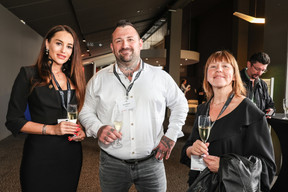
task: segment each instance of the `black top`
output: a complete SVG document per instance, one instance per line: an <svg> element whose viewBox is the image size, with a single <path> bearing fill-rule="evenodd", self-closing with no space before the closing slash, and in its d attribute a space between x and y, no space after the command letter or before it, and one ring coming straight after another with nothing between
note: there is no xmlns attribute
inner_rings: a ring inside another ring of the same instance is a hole
<svg viewBox="0 0 288 192"><path fill-rule="evenodd" d="M245 98L232 112L217 120L210 132L210 136L207 142L209 142L209 154L215 156L220 156L228 153L232 153L246 157L253 155L261 159L263 166L261 178L261 189L264 191L269 191L269 187L275 173L276 167L274 161L274 154L271 137L269 131L267 121L263 112L260 111L249 99ZM195 120L192 132L182 150L181 159L181 163L185 164L190 167L191 160L186 156L186 149L194 143L198 139L200 140L198 129L198 116L206 114L207 107L207 103L198 106ZM200 172L191 170L189 174L189 184L191 185Z"/></svg>
<svg viewBox="0 0 288 192"><path fill-rule="evenodd" d="M57 119L62 118L66 118L67 114L66 110L62 107L61 102L61 98L59 92L50 84L40 87L35 87L30 95L31 77L37 76L36 68L32 67L22 67L17 77L13 86L9 103L8 109L6 125L9 130L15 135L19 133L20 129L27 123L24 113L28 102L32 121L37 123L50 124L57 124ZM70 102L77 103L76 98L74 93Z"/></svg>

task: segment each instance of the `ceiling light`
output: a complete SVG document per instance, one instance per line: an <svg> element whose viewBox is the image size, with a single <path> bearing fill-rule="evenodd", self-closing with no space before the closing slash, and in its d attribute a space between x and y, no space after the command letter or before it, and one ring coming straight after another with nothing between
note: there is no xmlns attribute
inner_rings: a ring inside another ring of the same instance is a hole
<svg viewBox="0 0 288 192"><path fill-rule="evenodd" d="M82 40L85 44L86 40L85 39Z"/></svg>
<svg viewBox="0 0 288 192"><path fill-rule="evenodd" d="M26 24L24 20L19 20L24 24Z"/></svg>
<svg viewBox="0 0 288 192"><path fill-rule="evenodd" d="M99 43L99 47L102 47L102 43Z"/></svg>
<svg viewBox="0 0 288 192"><path fill-rule="evenodd" d="M87 48L87 52L90 52L89 48L88 50Z"/></svg>
<svg viewBox="0 0 288 192"><path fill-rule="evenodd" d="M238 12L234 12L233 15L238 17L251 23L264 24L265 22L265 18L258 18L254 17Z"/></svg>

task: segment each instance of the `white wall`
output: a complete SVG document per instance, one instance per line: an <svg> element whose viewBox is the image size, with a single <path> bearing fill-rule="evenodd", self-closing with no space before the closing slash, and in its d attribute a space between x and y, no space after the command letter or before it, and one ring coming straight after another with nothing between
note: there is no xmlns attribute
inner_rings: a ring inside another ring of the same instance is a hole
<svg viewBox="0 0 288 192"><path fill-rule="evenodd" d="M43 38L32 29L28 26L21 23L19 19L0 4L0 68L0 132L0 140L1 140L12 134L5 126L6 116L9 98L13 83L19 71L21 66L25 66L34 64L38 55Z"/></svg>

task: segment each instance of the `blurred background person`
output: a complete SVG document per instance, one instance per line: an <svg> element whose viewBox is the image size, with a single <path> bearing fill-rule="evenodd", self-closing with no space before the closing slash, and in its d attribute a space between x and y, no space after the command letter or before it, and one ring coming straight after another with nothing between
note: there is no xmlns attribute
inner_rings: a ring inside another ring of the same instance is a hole
<svg viewBox="0 0 288 192"><path fill-rule="evenodd" d="M263 52L259 52L252 55L247 63L247 68L243 69L240 73L242 80L243 81L247 91L247 96L252 102L256 104L259 109L266 113L268 118L272 118L271 117L275 111L275 109L274 102L269 94L267 84L260 78L263 74L267 72L268 65L270 64L270 58L268 54Z"/></svg>
<svg viewBox="0 0 288 192"><path fill-rule="evenodd" d="M184 78L181 82L180 88L181 90L184 94L185 96L187 92L190 91L191 87L188 83L188 85L185 84L187 84L187 80L185 79Z"/></svg>

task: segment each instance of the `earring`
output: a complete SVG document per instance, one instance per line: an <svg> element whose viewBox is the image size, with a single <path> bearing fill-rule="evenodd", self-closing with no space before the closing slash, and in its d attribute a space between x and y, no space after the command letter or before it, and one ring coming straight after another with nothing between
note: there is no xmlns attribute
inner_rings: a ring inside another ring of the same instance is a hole
<svg viewBox="0 0 288 192"><path fill-rule="evenodd" d="M47 47L45 52L47 56L49 53L49 49L48 50Z"/></svg>

